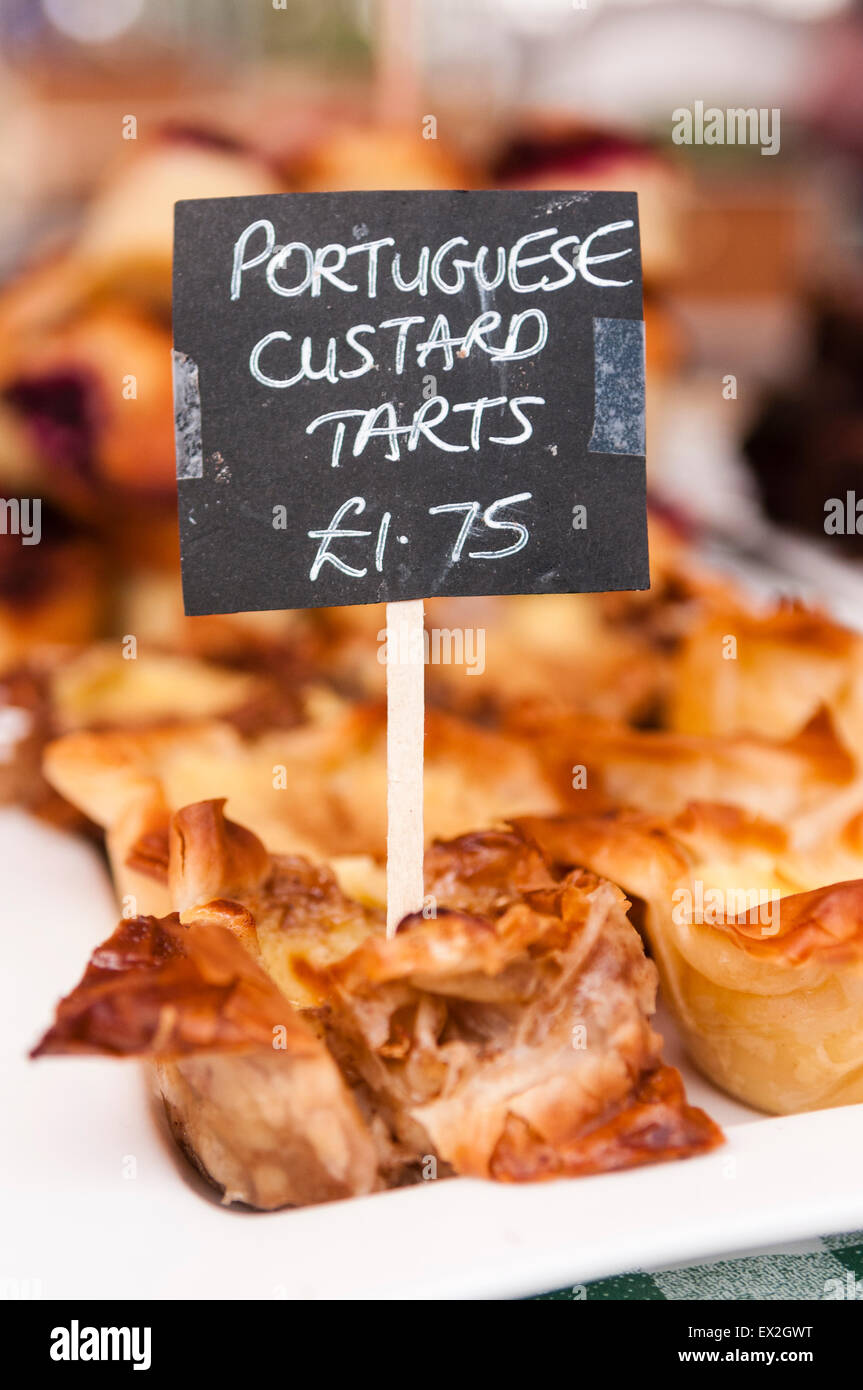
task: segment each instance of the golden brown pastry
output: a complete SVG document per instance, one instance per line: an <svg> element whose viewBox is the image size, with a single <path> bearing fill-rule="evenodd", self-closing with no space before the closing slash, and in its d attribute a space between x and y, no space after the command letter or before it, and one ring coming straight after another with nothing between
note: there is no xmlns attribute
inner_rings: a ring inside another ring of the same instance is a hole
<svg viewBox="0 0 863 1390"><path fill-rule="evenodd" d="M433 599L426 602L427 626L432 633L481 632L481 647L475 639L464 664L445 662L428 666L429 696L467 714L499 714L528 701L544 709L573 709L622 721L634 720L653 708L659 699L666 680L667 657L646 635L613 623L594 594L557 594L479 598Z"/></svg>
<svg viewBox="0 0 863 1390"><path fill-rule="evenodd" d="M231 1199L263 1207L326 1199L418 1177L454 1172L514 1181L605 1171L704 1152L722 1141L719 1130L702 1112L687 1106L678 1074L661 1064L661 1040L650 1027L657 982L617 889L586 874L554 875L542 855L515 832L484 832L433 848L427 882L435 917L406 917L393 940L386 940L383 913L349 901L327 871L296 858L270 856L252 833L225 820L221 802L186 807L173 818L165 864L148 838L129 852L167 882L179 914L126 921L95 954L78 988L60 1004L56 1021L34 1054L91 1051L152 1059L174 1133L201 1170ZM302 985L306 997L292 1004L276 982ZM437 904L437 891L448 893L456 906Z"/></svg>
<svg viewBox="0 0 863 1390"><path fill-rule="evenodd" d="M240 901L252 925L242 933L243 944L296 1007L311 1008L322 1004L321 991L313 986L308 967L324 968L348 955L383 924L381 905L357 902L343 891L331 869L297 855L271 856L253 832L226 819L222 800L200 802L181 809L172 817L167 835L152 824L134 839L127 831L126 863L167 886L169 904L182 915L196 912L199 904L225 898Z"/></svg>
<svg viewBox="0 0 863 1390"><path fill-rule="evenodd" d="M99 825L110 827L128 805L156 791L170 812L197 800L227 796L230 814L256 832L273 851L303 853L316 857L367 855L384 859L386 835L386 726L382 705L347 705L324 693L317 713L294 729L271 731L246 740L227 723L214 721L176 723L152 730L73 734L51 746L44 762L50 783ZM431 709L426 715L425 776L426 837L448 836L516 814L555 812L561 806L532 753L516 740Z"/></svg>
<svg viewBox="0 0 863 1390"><path fill-rule="evenodd" d="M676 658L670 724L678 731L691 734L721 735L747 733L785 741L802 731L822 708L829 710L840 737L859 762L863 754L863 638L819 612L789 602L766 614L732 606L699 616L686 637Z"/></svg>
<svg viewBox="0 0 863 1390"><path fill-rule="evenodd" d="M801 732L787 738L770 738L766 734L710 735L628 727L619 723L548 708L529 707L511 712L506 723L507 732L524 739L536 753L563 801L576 813L630 806L662 816L675 814L693 800L722 802L784 824L801 843L827 834L831 825L841 826L855 809L863 809L863 781L855 759L838 737L832 719L823 711Z"/></svg>
<svg viewBox="0 0 863 1390"><path fill-rule="evenodd" d="M59 1006L55 1023L35 1049L34 1055L94 1053L156 1061L158 1086L176 1139L203 1174L223 1191L224 1200L265 1208L318 1202L372 1190L379 1185L377 1156L372 1138L327 1048L241 945L235 933L243 928L244 912L227 907L219 913L202 914L183 925L175 914L164 918L139 917L121 922L113 936L94 952L80 984Z"/></svg>
<svg viewBox="0 0 863 1390"><path fill-rule="evenodd" d="M0 803L14 801L44 816L73 825L81 814L44 780L41 765L46 744L64 734L83 729L105 731L115 729L142 734L181 721L220 716L236 729L249 734L262 725L272 731L298 724L304 716L305 697L299 663L277 675L249 666L237 670L227 664L132 644L131 634L126 639L77 647L39 645L25 662L0 675Z"/></svg>
<svg viewBox="0 0 863 1390"><path fill-rule="evenodd" d="M500 832L469 835L429 851L425 887L435 901L457 905L406 919L392 941L373 935L341 962L308 971L328 1002L327 1029L332 1049L359 1078L401 1143L435 1152L461 1174L515 1181L611 1170L713 1147L720 1135L705 1115L686 1106L679 1076L660 1064L661 1041L648 1025L655 1001L655 977L625 916L625 902L614 886L578 872L556 881L545 862L517 836Z"/></svg>
<svg viewBox="0 0 863 1390"><path fill-rule="evenodd" d="M797 853L783 828L749 817L734 807L697 804L667 821L635 812L520 822L520 827L562 868L579 863L619 883L634 901L659 970L664 993L692 1058L712 1081L746 1103L774 1113L789 1113L863 1101L863 844L858 817L843 834L814 852Z"/></svg>

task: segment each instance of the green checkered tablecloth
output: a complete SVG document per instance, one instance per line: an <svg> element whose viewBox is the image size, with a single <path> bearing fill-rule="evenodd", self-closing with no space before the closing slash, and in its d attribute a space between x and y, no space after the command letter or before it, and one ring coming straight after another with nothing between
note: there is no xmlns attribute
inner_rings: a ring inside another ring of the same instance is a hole
<svg viewBox="0 0 863 1390"><path fill-rule="evenodd" d="M636 1271L538 1296L538 1298L569 1301L596 1300L800 1300L815 1301L863 1298L863 1231L841 1235L827 1236L732 1258L718 1258L692 1266L673 1267L649 1273Z"/></svg>

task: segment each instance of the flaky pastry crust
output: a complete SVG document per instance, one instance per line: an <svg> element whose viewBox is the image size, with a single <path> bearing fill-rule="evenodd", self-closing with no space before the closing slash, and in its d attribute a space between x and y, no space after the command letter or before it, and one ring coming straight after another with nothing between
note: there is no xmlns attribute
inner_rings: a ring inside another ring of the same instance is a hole
<svg viewBox="0 0 863 1390"><path fill-rule="evenodd" d="M263 1208L317 1202L372 1190L379 1184L377 1154L372 1137L327 1048L240 943L250 926L247 913L235 904L215 902L184 925L176 914L160 919L141 917L125 922L94 953L78 987L59 1004L55 1023L35 1049L34 1056L89 1053L155 1061L159 1086L175 1136L200 1169L224 1193L224 1199Z"/></svg>
<svg viewBox="0 0 863 1390"><path fill-rule="evenodd" d="M614 879L634 899L662 979L664 993L692 1057L711 1080L746 1103L777 1114L863 1101L863 877L816 886L815 873L829 861L792 852L785 830L730 807L695 804L678 816L666 820L634 812L613 812L600 817L538 818L520 822L520 828L561 868L579 863ZM855 861L850 848L835 847L836 864Z"/></svg>
<svg viewBox="0 0 863 1390"><path fill-rule="evenodd" d="M661 1063L661 1040L650 1027L657 978L628 919L620 890L580 871L561 878L541 851L515 830L478 833L432 847L427 868L427 916L407 917L392 940L385 936L383 911L347 899L330 872L295 856L270 856L250 831L225 819L222 801L184 807L172 820L165 858L149 837L150 872L164 879L179 914L125 924L95 955L79 987L64 1002L37 1053L86 1050L153 1058L168 1113L182 1143L228 1197L266 1206L325 1197L403 1181L433 1159L441 1174L453 1172L512 1181L607 1170L707 1151L722 1140L715 1124L686 1103L679 1078ZM349 1140L351 1162L337 1165L328 1143L343 1153ZM334 1107L338 1144L323 1119L330 1104ZM276 1106L278 1126L256 1122ZM282 1036L283 1058L272 1046Z"/></svg>
<svg viewBox="0 0 863 1390"><path fill-rule="evenodd" d="M753 734L784 741L801 732L823 707L829 711L844 743L858 761L863 757L863 638L820 612L791 601L767 612L755 612L741 605L724 604L715 611L703 611L691 626L675 657L669 724L679 732L712 735Z"/></svg>
<svg viewBox="0 0 863 1390"><path fill-rule="evenodd" d="M313 859L362 854L384 860L386 843L386 719L383 705L334 706L324 718L247 740L225 722L193 721L140 731L82 732L57 741L46 751L45 768L50 783L101 826L112 826L129 803L156 794L171 813L199 800L226 797L233 817L256 833L273 852L303 854ZM559 810L559 800L532 752L514 737L476 727L452 715L432 710L427 712L425 752L425 821L428 838L449 836L514 815Z"/></svg>
<svg viewBox="0 0 863 1390"><path fill-rule="evenodd" d="M832 717L822 708L801 731L783 740L762 734L713 735L626 727L618 723L525 706L511 713L508 730L530 742L566 808L577 814L631 807L659 816L673 816L693 801L723 803L783 824L793 840L804 843L834 835L855 811L863 810L863 778L856 760L838 735Z"/></svg>

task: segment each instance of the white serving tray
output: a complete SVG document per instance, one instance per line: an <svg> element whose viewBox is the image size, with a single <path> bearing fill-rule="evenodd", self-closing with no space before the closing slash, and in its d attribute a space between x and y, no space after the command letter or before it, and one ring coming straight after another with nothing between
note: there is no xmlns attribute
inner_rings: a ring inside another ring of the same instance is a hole
<svg viewBox="0 0 863 1390"><path fill-rule="evenodd" d="M707 1157L604 1176L518 1187L454 1179L304 1210L259 1214L222 1208L178 1154L149 1098L142 1070L134 1063L51 1057L32 1064L25 1055L51 1019L56 1000L76 983L91 949L114 928L116 912L108 879L95 852L13 810L0 811L0 881L3 906L0 1023L4 1133L0 1220L0 1296L53 1298L450 1299L511 1297L546 1291L635 1268L650 1268L863 1227L863 1105L787 1118L766 1118L727 1099L683 1064L689 1095L727 1128L728 1144ZM667 1058L681 1063L673 1031L663 1019Z"/></svg>

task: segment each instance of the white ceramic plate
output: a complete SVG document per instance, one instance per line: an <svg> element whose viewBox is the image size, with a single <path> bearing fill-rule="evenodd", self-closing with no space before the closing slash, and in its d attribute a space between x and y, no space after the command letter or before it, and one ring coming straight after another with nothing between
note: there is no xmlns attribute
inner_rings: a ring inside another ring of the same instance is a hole
<svg viewBox="0 0 863 1390"><path fill-rule="evenodd" d="M863 1227L863 1105L782 1119L765 1118L729 1100L683 1065L690 1098L725 1126L729 1144L708 1157L606 1176L517 1187L457 1179L298 1211L258 1214L222 1208L179 1156L149 1100L142 1071L135 1063L59 1058L29 1063L25 1054L51 1019L56 1000L76 983L92 947L113 929L116 913L107 877L94 851L13 811L0 812L0 882L4 907L0 1020L2 1043L3 1182L0 1191L0 1297L93 1298L486 1298L528 1295L635 1268L648 1268ZM663 1019L667 1057L680 1063L673 1032Z"/></svg>

